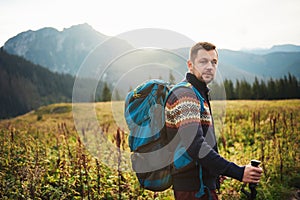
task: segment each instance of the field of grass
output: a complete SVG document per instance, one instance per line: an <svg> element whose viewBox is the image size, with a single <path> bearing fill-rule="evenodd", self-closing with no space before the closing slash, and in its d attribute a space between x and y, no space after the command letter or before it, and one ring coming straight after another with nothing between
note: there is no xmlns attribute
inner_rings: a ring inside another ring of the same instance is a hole
<svg viewBox="0 0 300 200"><path fill-rule="evenodd" d="M131 171L127 141L128 132L122 120L123 102L95 103L97 124L83 122L79 129L74 122L74 118L71 104L58 104L42 107L25 115L11 119L0 121L0 199L173 199L173 195L170 189L164 192L155 193L141 189L134 175ZM300 138L300 100L283 100L281 101L226 101L226 110L218 109L218 104L224 105L224 102L211 102L216 107L213 111L215 119L220 154L229 160L241 165L248 164L251 159L261 160L264 173L261 182L257 188L258 192L257 199L291 199L295 196L300 184L300 150L299 146ZM221 199L246 199L241 192L242 183L229 178L221 187L219 197ZM85 112L84 118L89 118L89 113Z"/></svg>

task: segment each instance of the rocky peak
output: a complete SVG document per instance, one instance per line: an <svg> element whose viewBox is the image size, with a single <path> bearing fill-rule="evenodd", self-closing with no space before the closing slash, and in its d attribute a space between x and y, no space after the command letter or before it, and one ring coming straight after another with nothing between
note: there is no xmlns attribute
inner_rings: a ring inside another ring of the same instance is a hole
<svg viewBox="0 0 300 200"><path fill-rule="evenodd" d="M7 52L11 54L20 56L32 62L43 66L53 71L74 74L80 65L84 58L94 47L107 38L108 37L96 31L88 24L84 22L84 24L75 25L68 28L64 28L63 31L59 31L54 28L46 27L35 31L29 30L21 33L9 39L4 45L3 49Z"/></svg>

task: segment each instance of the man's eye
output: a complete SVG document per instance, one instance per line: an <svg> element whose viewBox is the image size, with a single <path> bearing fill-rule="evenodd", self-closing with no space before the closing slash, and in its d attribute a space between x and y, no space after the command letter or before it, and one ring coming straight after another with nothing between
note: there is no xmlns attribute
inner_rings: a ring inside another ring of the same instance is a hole
<svg viewBox="0 0 300 200"><path fill-rule="evenodd" d="M203 64L207 64L209 62L206 60L201 60L200 63Z"/></svg>

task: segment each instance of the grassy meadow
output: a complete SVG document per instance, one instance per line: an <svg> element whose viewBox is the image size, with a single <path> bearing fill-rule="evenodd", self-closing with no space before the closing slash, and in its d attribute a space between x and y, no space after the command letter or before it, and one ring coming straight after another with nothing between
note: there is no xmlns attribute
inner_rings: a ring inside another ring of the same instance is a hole
<svg viewBox="0 0 300 200"><path fill-rule="evenodd" d="M74 123L74 118L71 104L56 104L43 107L19 117L0 121L0 199L170 199L174 199L171 189L163 192L155 193L141 189L134 174L130 169L130 157L127 144L128 131L122 122L123 102L95 103L97 124L89 123L79 128ZM252 159L260 160L264 173L261 181L257 188L258 192L257 199L295 199L300 186L300 144L300 100L282 100L278 101L226 101L226 110L214 109L217 135L220 154L229 160L245 166ZM247 199L241 192L242 183L232 179L228 178L222 186L219 192L219 199ZM212 102L212 104L223 104L223 102Z"/></svg>

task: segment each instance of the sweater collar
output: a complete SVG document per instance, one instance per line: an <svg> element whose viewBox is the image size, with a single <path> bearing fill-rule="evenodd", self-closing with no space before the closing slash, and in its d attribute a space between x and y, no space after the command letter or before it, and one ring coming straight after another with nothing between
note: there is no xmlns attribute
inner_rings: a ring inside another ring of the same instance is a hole
<svg viewBox="0 0 300 200"><path fill-rule="evenodd" d="M196 76L195 75L190 73L189 71L187 74L186 72L186 80L190 83L201 93L203 93L207 95L209 91L209 88L208 88L206 83L203 81L198 80Z"/></svg>

